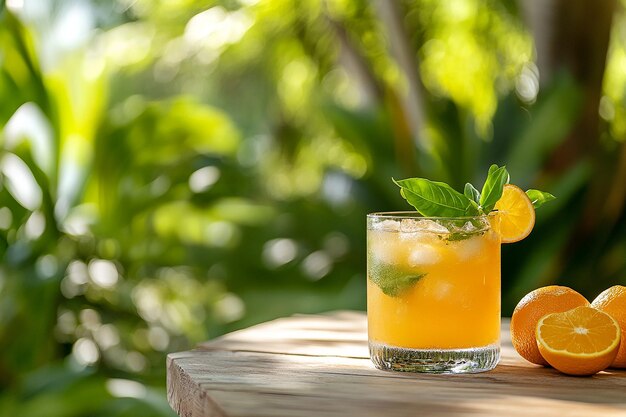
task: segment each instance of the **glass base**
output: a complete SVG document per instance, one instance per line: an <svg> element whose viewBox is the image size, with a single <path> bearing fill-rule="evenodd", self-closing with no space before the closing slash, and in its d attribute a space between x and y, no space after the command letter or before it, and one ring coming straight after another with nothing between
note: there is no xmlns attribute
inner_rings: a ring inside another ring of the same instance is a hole
<svg viewBox="0 0 626 417"><path fill-rule="evenodd" d="M485 347L465 349L441 349L426 350L395 347L383 344L370 342L369 347L371 360L378 369L396 371L430 373L448 374L475 373L489 371L497 366L500 356L500 348L497 344Z"/></svg>

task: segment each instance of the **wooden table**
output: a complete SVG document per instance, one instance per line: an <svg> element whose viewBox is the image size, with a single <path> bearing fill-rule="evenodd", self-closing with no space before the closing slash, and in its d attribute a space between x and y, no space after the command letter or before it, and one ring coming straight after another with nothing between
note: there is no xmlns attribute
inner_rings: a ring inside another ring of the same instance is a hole
<svg viewBox="0 0 626 417"><path fill-rule="evenodd" d="M592 377L572 377L563 375L552 369L534 366L520 358L511 346L507 320L502 324L502 360L494 371L471 375L446 375L412 374L376 370L368 358L365 313L337 312L322 315L300 315L280 319L235 332L202 344L192 351L169 354L167 360L167 386L169 403L181 417L266 416L278 417L331 416L349 417L354 416L554 416L565 417L626 416L626 371L603 372Z"/></svg>

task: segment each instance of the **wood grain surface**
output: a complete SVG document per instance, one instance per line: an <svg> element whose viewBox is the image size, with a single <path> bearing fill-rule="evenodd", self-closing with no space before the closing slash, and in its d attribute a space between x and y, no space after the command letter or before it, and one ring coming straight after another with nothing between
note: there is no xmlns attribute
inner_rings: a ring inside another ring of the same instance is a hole
<svg viewBox="0 0 626 417"><path fill-rule="evenodd" d="M181 417L338 416L552 416L566 417L626 416L626 371L609 370L590 377L572 377L563 375L552 369L535 366L523 360L511 347L507 321L503 321L502 336L502 358L495 370L486 373L467 375L436 375L389 372L375 369L368 357L365 313L336 312L322 315L301 315L280 319L235 332L202 344L192 351L169 354L167 360L167 386L169 403Z"/></svg>

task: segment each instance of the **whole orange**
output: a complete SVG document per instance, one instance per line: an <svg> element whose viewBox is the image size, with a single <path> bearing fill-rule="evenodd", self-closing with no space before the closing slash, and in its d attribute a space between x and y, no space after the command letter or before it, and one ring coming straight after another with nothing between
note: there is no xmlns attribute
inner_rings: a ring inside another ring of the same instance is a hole
<svg viewBox="0 0 626 417"><path fill-rule="evenodd" d="M548 365L547 361L543 358L538 349L535 332L538 321L547 314L564 312L580 306L588 306L589 302L579 293L568 287L552 285L533 290L521 299L514 311L511 320L511 339L514 348L523 358L535 364L542 365Z"/></svg>
<svg viewBox="0 0 626 417"><path fill-rule="evenodd" d="M619 368L626 368L626 286L616 285L604 291L593 300L591 306L612 316L618 323L621 329L621 344L617 356L610 367Z"/></svg>

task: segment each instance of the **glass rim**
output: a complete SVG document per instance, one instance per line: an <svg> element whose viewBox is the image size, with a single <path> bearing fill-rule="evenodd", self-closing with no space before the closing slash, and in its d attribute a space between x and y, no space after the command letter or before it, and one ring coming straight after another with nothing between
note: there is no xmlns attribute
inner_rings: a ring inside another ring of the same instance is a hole
<svg viewBox="0 0 626 417"><path fill-rule="evenodd" d="M365 217L372 219L401 219L416 218L428 220L465 220L485 218L497 215L497 211L486 214L482 214L474 216L424 216L420 213L416 211L383 211L368 213Z"/></svg>

